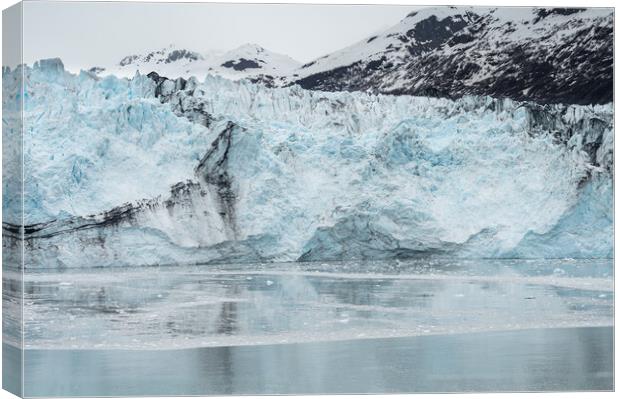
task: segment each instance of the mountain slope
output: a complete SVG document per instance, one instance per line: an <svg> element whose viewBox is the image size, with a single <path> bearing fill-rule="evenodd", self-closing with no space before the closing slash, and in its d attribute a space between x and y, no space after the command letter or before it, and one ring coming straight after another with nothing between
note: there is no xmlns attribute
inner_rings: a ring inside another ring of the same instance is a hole
<svg viewBox="0 0 620 399"><path fill-rule="evenodd" d="M473 94L549 103L591 104L612 102L613 96L613 9L557 9L456 7L425 8L410 14L397 25L380 34L369 37L345 49L325 56L303 66L294 72L289 79L307 89L330 91L369 91L381 93L421 95L455 98Z"/></svg>

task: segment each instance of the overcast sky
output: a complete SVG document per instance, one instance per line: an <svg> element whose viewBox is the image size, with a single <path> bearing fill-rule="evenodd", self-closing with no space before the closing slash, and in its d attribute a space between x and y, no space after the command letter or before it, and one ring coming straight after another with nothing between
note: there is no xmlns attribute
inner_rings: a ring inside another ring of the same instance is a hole
<svg viewBox="0 0 620 399"><path fill-rule="evenodd" d="M74 68L104 65L119 61L123 56L159 48L173 44L196 51L217 50L229 50L246 43L256 43L270 50L288 55L303 63L356 42L371 34L394 25L416 7L410 6L293 5L272 4L262 5L241 4L159 3L85 3L61 2L25 2L24 7L24 61L29 64L41 58L60 57L67 67Z"/></svg>

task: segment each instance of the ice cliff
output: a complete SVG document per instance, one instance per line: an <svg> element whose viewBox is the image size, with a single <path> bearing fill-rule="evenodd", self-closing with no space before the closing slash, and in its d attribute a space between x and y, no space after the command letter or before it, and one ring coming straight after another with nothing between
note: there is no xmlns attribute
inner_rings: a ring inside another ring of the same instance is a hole
<svg viewBox="0 0 620 399"><path fill-rule="evenodd" d="M257 84L214 77L169 80L154 73L123 80L112 76L101 79L87 72L74 75L65 71L60 60L45 60L25 69L24 153L26 267L76 267L225 262L250 262L404 258L422 256L558 258L604 258L612 256L613 224L612 206L613 106L542 105L483 97L464 97L458 100L359 93L309 91L298 87L270 88ZM5 241L17 236L20 227L4 223ZM2 105L8 110L20 98L8 96ZM21 205L5 195L4 210ZM11 85L11 74L22 72L3 70L5 85ZM5 178L3 183L6 187L16 181Z"/></svg>

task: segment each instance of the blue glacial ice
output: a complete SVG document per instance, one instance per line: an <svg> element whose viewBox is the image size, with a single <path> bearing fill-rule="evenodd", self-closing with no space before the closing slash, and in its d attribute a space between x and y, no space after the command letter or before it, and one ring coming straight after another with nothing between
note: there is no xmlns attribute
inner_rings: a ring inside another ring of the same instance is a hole
<svg viewBox="0 0 620 399"><path fill-rule="evenodd" d="M613 105L595 106L538 105L484 97L466 97L456 100L360 93L307 91L299 87L271 88L245 81L231 81L217 77L169 80L156 76L137 75L131 79L99 78L85 72L75 75L66 72L59 60L46 60L26 68L24 149L25 167L25 218L31 233L27 238L31 267L127 266L147 264L404 258L430 255L475 258L607 258L612 256L613 218L612 211ZM3 207L16 206L7 197Z"/></svg>

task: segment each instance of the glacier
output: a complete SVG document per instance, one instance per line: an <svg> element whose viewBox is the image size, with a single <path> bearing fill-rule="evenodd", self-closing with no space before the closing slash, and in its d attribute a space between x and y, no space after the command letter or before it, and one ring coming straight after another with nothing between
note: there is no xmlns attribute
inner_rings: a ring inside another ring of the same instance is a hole
<svg viewBox="0 0 620 399"><path fill-rule="evenodd" d="M24 73L24 204L26 268L47 268L250 262L320 261L425 257L498 258L610 258L613 254L613 104L589 106L545 105L501 99L467 96L456 100L350 92L307 91L297 86L271 88L244 80L233 81L214 76L168 79L156 74L101 78L90 72L68 73L58 58L3 71L5 90L16 81L10 75ZM8 196L16 181L4 178L3 209L13 211L21 204ZM19 93L3 99L8 124L19 101ZM5 240L17 240L19 228L4 222Z"/></svg>

